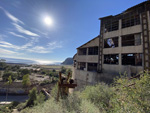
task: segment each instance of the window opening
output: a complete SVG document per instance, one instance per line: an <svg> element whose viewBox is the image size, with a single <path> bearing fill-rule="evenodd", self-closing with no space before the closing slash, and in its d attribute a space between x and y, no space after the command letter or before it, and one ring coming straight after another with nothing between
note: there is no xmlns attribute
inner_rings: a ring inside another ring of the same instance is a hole
<svg viewBox="0 0 150 113"><path fill-rule="evenodd" d="M109 20L105 23L105 27L104 32L109 32L114 31L119 29L119 20Z"/></svg>
<svg viewBox="0 0 150 113"><path fill-rule="evenodd" d="M137 54L131 53L129 54L122 54L122 65L129 65L138 66L142 66L142 54L140 53L135 53Z"/></svg>
<svg viewBox="0 0 150 113"><path fill-rule="evenodd" d="M88 71L98 72L97 71L97 63L88 63Z"/></svg>
<svg viewBox="0 0 150 113"><path fill-rule="evenodd" d="M86 55L87 51L87 48L82 48L78 49L78 55Z"/></svg>
<svg viewBox="0 0 150 113"><path fill-rule="evenodd" d="M130 35L122 36L122 46L134 46L141 45L141 34L132 34Z"/></svg>
<svg viewBox="0 0 150 113"><path fill-rule="evenodd" d="M88 50L88 55L98 55L98 46L94 47L89 47Z"/></svg>
<svg viewBox="0 0 150 113"><path fill-rule="evenodd" d="M85 70L83 69L86 68L86 63L84 62L78 62L78 64L77 69L81 70Z"/></svg>
<svg viewBox="0 0 150 113"><path fill-rule="evenodd" d="M104 55L104 64L119 64L119 55L117 54L107 54L109 55Z"/></svg>
<svg viewBox="0 0 150 113"><path fill-rule="evenodd" d="M118 37L116 37L112 38L104 39L104 48L113 48L118 47Z"/></svg>
<svg viewBox="0 0 150 113"><path fill-rule="evenodd" d="M122 20L122 28L131 27L129 26L139 25L140 23L140 15L138 14L134 15L136 14L127 14L127 16L126 14Z"/></svg>

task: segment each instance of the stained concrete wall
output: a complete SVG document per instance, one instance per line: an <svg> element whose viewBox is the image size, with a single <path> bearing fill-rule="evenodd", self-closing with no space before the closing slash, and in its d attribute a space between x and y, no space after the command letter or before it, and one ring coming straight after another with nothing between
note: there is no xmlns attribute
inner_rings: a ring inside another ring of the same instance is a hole
<svg viewBox="0 0 150 113"><path fill-rule="evenodd" d="M91 47L95 46L99 46L99 38L97 37L91 40L85 44L81 46L80 47L80 48Z"/></svg>
<svg viewBox="0 0 150 113"><path fill-rule="evenodd" d="M77 55L76 60L79 62L88 62L97 63L98 61L98 55Z"/></svg>
<svg viewBox="0 0 150 113"><path fill-rule="evenodd" d="M90 85L94 85L100 82L104 82L109 84L113 82L113 79L117 76L119 76L119 74L105 73L100 73L87 71L74 69L73 72L73 78L76 82L77 84L77 88L76 86L75 90L78 90L84 87L85 86Z"/></svg>
<svg viewBox="0 0 150 113"><path fill-rule="evenodd" d="M9 87L9 92L7 93L14 94L26 94L25 89L24 90L23 86L21 82L13 82ZM6 85L6 82L0 82L0 94L5 94L8 88L8 85Z"/></svg>

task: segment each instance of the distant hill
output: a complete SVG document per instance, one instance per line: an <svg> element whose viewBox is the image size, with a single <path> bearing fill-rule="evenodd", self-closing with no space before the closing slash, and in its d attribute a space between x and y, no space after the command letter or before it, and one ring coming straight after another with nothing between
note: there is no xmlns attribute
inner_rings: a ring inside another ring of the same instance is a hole
<svg viewBox="0 0 150 113"><path fill-rule="evenodd" d="M6 63L11 64L36 64L37 62L36 61L23 59L11 58L0 57L0 59L5 59L6 61Z"/></svg>
<svg viewBox="0 0 150 113"><path fill-rule="evenodd" d="M0 59L4 59L7 61L4 61L8 64L24 64L28 65L33 64L38 64L43 65L41 64L46 65L60 65L61 62L57 62L56 60L56 62L48 63L44 64L46 63L41 63L37 61L33 60L21 59L14 58L10 58L0 57Z"/></svg>
<svg viewBox="0 0 150 113"><path fill-rule="evenodd" d="M60 64L67 65L72 65L73 63L73 58L66 58L64 62L63 62Z"/></svg>

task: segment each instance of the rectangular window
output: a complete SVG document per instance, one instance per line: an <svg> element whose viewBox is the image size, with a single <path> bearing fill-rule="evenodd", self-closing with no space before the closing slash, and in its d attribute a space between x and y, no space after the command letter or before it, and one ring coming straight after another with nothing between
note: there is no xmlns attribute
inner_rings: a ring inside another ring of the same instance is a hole
<svg viewBox="0 0 150 113"><path fill-rule="evenodd" d="M128 14L124 16L122 20L122 28L130 27L135 25L139 25L140 23L140 16L138 13L137 15L133 14Z"/></svg>
<svg viewBox="0 0 150 113"><path fill-rule="evenodd" d="M89 47L88 50L88 55L98 55L98 46L94 47Z"/></svg>
<svg viewBox="0 0 150 113"><path fill-rule="evenodd" d="M118 37L116 37L112 38L104 39L104 48L113 48L118 47Z"/></svg>
<svg viewBox="0 0 150 113"><path fill-rule="evenodd" d="M88 63L88 71L98 72L97 71L97 63Z"/></svg>
<svg viewBox="0 0 150 113"><path fill-rule="evenodd" d="M119 29L119 20L107 20L109 21L105 22L105 32L109 32L114 31Z"/></svg>
<svg viewBox="0 0 150 113"><path fill-rule="evenodd" d="M117 54L107 54L109 55L104 55L104 64L119 64L119 55Z"/></svg>
<svg viewBox="0 0 150 113"><path fill-rule="evenodd" d="M136 53L130 53L128 54L122 54L122 65L129 65L138 66L142 66L142 55L143 54L139 53L134 54Z"/></svg>
<svg viewBox="0 0 150 113"><path fill-rule="evenodd" d="M78 49L78 55L86 55L87 51L87 48L82 48Z"/></svg>
<svg viewBox="0 0 150 113"><path fill-rule="evenodd" d="M84 62L78 62L77 69L81 70L85 70L83 69L86 68L86 63Z"/></svg>
<svg viewBox="0 0 150 113"><path fill-rule="evenodd" d="M141 45L141 34L140 33L138 34L134 34L123 36L122 37L122 46L134 46Z"/></svg>

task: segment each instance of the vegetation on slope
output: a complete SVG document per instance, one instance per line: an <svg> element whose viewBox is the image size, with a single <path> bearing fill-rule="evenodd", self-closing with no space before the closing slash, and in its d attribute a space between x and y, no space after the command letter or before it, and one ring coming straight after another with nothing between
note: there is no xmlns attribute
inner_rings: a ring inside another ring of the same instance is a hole
<svg viewBox="0 0 150 113"><path fill-rule="evenodd" d="M150 110L150 76L147 72L143 74L142 73L139 79L133 79L129 80L129 78L125 76L121 76L121 78L115 79L114 84L111 85L113 86L109 86L105 84L104 83L93 86L87 86L83 91L77 92L68 96L68 97L64 99L60 99L60 101L56 102L54 98L49 99L49 100L44 103L38 105L31 108L27 108L22 111L22 113L128 113L126 112L135 113L148 113ZM56 93L57 89L55 86L55 90L53 90L54 96Z"/></svg>

